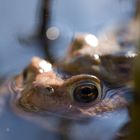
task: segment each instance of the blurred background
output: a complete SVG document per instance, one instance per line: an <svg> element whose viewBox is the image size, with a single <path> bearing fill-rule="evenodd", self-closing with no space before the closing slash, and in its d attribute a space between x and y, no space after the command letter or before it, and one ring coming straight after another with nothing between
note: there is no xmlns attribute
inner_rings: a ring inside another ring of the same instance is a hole
<svg viewBox="0 0 140 140"><path fill-rule="evenodd" d="M46 34L52 30L55 32L52 38L47 36L46 37L48 40L51 53L55 58L59 58L63 56L74 34L78 32L88 32L97 35L105 28L113 24L123 24L120 22L128 22L133 15L134 11L135 0L101 0L103 1L95 0L70 0L72 1L66 0L40 0L42 1L36 0L29 0L31 1L23 0L12 0L14 1L6 0L0 0L0 63L1 67L0 72L0 77L12 73L16 73L22 70L29 62L32 56L38 56L45 57L44 46L38 39L33 39L35 35L39 29L42 22L42 16L44 5L48 8L48 12L46 18Z"/></svg>

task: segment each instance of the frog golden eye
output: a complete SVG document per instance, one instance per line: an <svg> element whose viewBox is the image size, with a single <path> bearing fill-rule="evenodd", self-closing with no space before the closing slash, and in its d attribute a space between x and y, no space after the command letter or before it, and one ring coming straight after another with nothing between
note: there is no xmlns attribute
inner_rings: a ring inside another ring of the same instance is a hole
<svg viewBox="0 0 140 140"><path fill-rule="evenodd" d="M100 80L95 76L86 74L81 74L79 75L73 76L70 78L66 80L65 85L67 88L68 86L68 91L70 94L70 96L74 102L81 103L81 104L94 103L98 102L101 98L102 96Z"/></svg>
<svg viewBox="0 0 140 140"><path fill-rule="evenodd" d="M97 100L99 95L100 94L96 85L92 83L82 83L76 87L75 88L73 92L73 96L74 100L80 103L88 103L93 102Z"/></svg>

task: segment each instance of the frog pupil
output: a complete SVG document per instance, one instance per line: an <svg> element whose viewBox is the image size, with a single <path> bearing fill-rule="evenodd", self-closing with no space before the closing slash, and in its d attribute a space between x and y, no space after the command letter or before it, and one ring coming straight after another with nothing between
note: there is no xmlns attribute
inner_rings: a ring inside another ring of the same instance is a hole
<svg viewBox="0 0 140 140"><path fill-rule="evenodd" d="M73 95L74 93L74 98L77 102L84 103L88 103L96 100L98 96L98 90L96 86L94 85L82 85L80 86L75 88Z"/></svg>

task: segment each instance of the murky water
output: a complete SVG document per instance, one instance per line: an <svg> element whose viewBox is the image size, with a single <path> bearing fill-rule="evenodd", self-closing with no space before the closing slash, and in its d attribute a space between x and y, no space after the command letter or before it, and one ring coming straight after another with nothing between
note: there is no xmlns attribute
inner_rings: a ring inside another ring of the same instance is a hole
<svg viewBox="0 0 140 140"><path fill-rule="evenodd" d="M120 109L113 112L106 113L103 115L86 120L82 120L78 121L65 118L51 114L47 114L43 115L33 113L25 112L21 109L15 106L12 94L12 91L8 87L7 82L5 85L1 84L0 93L0 139L3 140L43 140L50 139L57 140L61 139L70 140L78 140L76 139L85 140L85 139L92 140L93 138L96 140L111 140L118 131L124 124L128 122L129 118L127 108ZM52 9L51 16L51 20L49 26L54 26L58 28L60 33L57 39L49 42L52 48L52 53L56 58L60 58L65 52L68 45L71 40L72 36L77 32L89 32L97 35L106 27L117 22L121 21L123 19L128 20L130 19L134 9L133 8L134 4L133 1L105 0L100 1L86 0L81 1L79 0L73 0L69 1L63 0L55 0L51 3ZM40 4L37 0L23 1L22 0L18 1L17 0L11 1L6 0L4 1L0 0L0 20L1 18L0 27L0 62L1 68L0 73L0 77L8 77L16 74L20 72L29 62L31 57L35 55L43 57L45 56L43 49L39 41L32 41L26 44L19 41L20 37L30 38L33 34L36 29L39 22L39 18L37 17L40 6Z"/></svg>
<svg viewBox="0 0 140 140"><path fill-rule="evenodd" d="M30 140L51 139L58 140L60 139L75 140L79 139L83 140L85 139L92 140L93 138L97 140L105 140L103 139L110 140L117 136L117 132L121 129L122 126L129 121L129 117L127 108L118 109L118 110L111 112L105 113L92 118L82 119L74 118L72 119L66 118L62 116L58 116L55 114L45 113L33 113L24 111L23 109L16 105L16 96L10 86L11 80L1 86L0 107L0 125L1 123L0 132L0 138L3 140L8 140L19 139L23 140L25 139ZM8 89L5 87L9 87Z"/></svg>

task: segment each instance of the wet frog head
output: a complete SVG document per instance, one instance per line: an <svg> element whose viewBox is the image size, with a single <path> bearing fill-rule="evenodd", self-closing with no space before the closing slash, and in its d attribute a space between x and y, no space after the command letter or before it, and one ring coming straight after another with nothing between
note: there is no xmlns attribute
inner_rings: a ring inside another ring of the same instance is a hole
<svg viewBox="0 0 140 140"><path fill-rule="evenodd" d="M123 87L117 88L111 88L106 85L97 77L93 75L85 74L79 74L71 76L71 75L64 76L57 73L57 70L52 67L50 63L46 61L36 57L34 57L28 67L19 75L15 79L15 88L19 95L18 104L25 110L38 112L43 111L51 112L52 113L66 116L71 117L71 116L78 117L84 116L89 117L101 114L102 113L115 110L115 109L123 107L128 104L124 96L128 88Z"/></svg>

